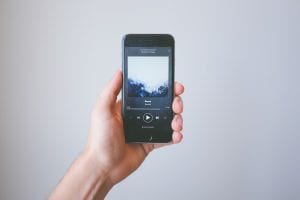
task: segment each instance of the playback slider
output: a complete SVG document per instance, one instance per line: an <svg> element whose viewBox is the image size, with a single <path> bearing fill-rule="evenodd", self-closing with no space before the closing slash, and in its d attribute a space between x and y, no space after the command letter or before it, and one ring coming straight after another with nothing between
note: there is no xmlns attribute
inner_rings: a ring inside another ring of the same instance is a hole
<svg viewBox="0 0 300 200"><path fill-rule="evenodd" d="M129 110L160 110L160 108L136 108L132 107L134 108L127 106L126 109Z"/></svg>

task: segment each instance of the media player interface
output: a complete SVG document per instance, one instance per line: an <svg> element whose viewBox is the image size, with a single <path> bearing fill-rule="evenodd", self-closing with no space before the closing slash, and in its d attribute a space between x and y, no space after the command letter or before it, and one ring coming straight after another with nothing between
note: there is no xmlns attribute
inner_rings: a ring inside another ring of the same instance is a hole
<svg viewBox="0 0 300 200"><path fill-rule="evenodd" d="M162 127L163 122L171 117L170 114L172 95L170 91L170 78L169 71L171 67L171 48L167 47L127 47L125 50L125 60L127 67L127 74L125 74L125 93L126 103L125 108L129 120L138 127L144 129L155 129L156 126Z"/></svg>

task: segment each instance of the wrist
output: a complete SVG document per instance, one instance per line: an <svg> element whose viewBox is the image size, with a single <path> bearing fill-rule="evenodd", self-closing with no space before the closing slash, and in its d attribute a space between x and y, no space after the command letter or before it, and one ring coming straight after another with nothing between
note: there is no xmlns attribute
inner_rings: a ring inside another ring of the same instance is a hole
<svg viewBox="0 0 300 200"><path fill-rule="evenodd" d="M97 177L107 177L109 172L109 169L106 167L100 162L98 160L96 153L94 151L87 149L86 149L81 153L80 157L88 164L90 169L94 172Z"/></svg>
<svg viewBox="0 0 300 200"><path fill-rule="evenodd" d="M49 199L78 199L76 198L83 199L104 199L105 195L109 192L109 190L113 187L108 177L108 171L104 168L100 166L95 162L93 154L87 151L83 151L72 165L68 171L63 179L52 193ZM97 196L99 198L93 198Z"/></svg>
<svg viewBox="0 0 300 200"><path fill-rule="evenodd" d="M103 197L101 198L95 198L98 199L103 199L105 196L113 186L113 184L110 179L109 176L110 170L98 160L99 155L94 151L92 150L86 149L82 152L81 156L83 157L84 162L86 162L89 166L89 170L94 173L94 174L98 181L97 182L95 186L95 190L96 190L94 194L99 197Z"/></svg>

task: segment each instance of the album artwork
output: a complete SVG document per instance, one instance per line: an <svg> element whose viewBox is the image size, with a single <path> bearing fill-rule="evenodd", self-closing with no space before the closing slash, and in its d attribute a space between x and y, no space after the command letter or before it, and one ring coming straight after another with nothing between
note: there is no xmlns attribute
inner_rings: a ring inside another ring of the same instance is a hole
<svg viewBox="0 0 300 200"><path fill-rule="evenodd" d="M128 76L127 80L128 96L131 97L164 97L168 95L168 76L169 60L167 56L128 56Z"/></svg>

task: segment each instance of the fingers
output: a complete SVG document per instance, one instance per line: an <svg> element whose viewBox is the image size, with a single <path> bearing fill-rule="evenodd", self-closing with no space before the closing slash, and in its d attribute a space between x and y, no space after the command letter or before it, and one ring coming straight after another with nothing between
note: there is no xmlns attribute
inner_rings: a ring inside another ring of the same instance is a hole
<svg viewBox="0 0 300 200"><path fill-rule="evenodd" d="M177 96L183 94L184 90L184 86L180 83L179 82L175 82L174 90L175 96Z"/></svg>
<svg viewBox="0 0 300 200"><path fill-rule="evenodd" d="M118 111L120 114L122 111L122 102L120 98L119 100L117 100L115 108L117 112Z"/></svg>
<svg viewBox="0 0 300 200"><path fill-rule="evenodd" d="M180 83L179 82L175 82L175 95L176 95L173 101L172 107L175 114L171 125L174 132L173 131L172 140L172 144L176 144L181 142L183 138L183 134L181 132L183 128L183 119L181 115L180 115L183 111L183 103L182 99L179 95L183 94L184 90L184 86Z"/></svg>
<svg viewBox="0 0 300 200"><path fill-rule="evenodd" d="M172 135L172 141L168 143L162 143L146 144L142 144L146 146L148 145L150 149L152 147L153 149L157 149L159 148L168 146L173 144L177 144L181 142L183 138L183 136L181 132L174 131Z"/></svg>
<svg viewBox="0 0 300 200"><path fill-rule="evenodd" d="M176 114L176 116L175 114L171 124L173 130L176 131L181 131L183 127L183 120L181 115L180 114Z"/></svg>
<svg viewBox="0 0 300 200"><path fill-rule="evenodd" d="M167 146L172 144L176 144L181 142L183 138L183 133L182 135L181 131L183 127L183 120L181 115L179 114L175 114L171 124L173 131L172 137L172 141L168 143L160 143L148 144L144 144L145 149L146 149L150 150L146 152L149 152L153 150L158 148Z"/></svg>
<svg viewBox="0 0 300 200"><path fill-rule="evenodd" d="M176 96L173 101L172 107L174 112L175 113L179 114L183 112L183 104L182 100L180 96Z"/></svg>
<svg viewBox="0 0 300 200"><path fill-rule="evenodd" d="M106 108L111 108L115 105L117 97L121 89L122 85L122 73L119 69L114 75L110 81L106 86L97 101L96 106L97 107L102 106Z"/></svg>
<svg viewBox="0 0 300 200"><path fill-rule="evenodd" d="M175 131L174 131L172 136L173 144L176 144L181 142L183 138L183 134L182 133L178 131L179 132Z"/></svg>

